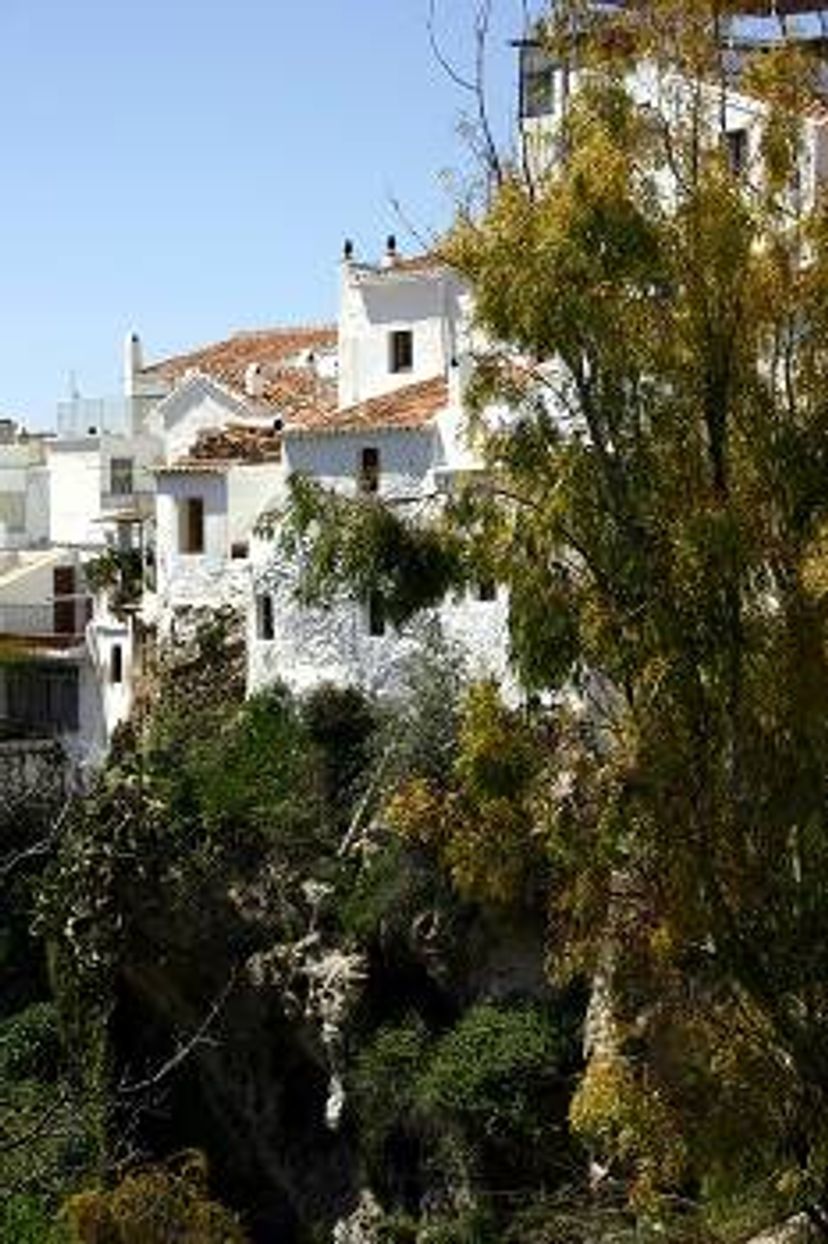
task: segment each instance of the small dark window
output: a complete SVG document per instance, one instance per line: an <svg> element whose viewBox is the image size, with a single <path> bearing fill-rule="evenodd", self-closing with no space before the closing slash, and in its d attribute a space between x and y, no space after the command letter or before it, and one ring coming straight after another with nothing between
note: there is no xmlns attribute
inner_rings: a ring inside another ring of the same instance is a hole
<svg viewBox="0 0 828 1244"><path fill-rule="evenodd" d="M132 495L134 490L133 465L133 458L112 458L110 462L110 494L121 496Z"/></svg>
<svg viewBox="0 0 828 1244"><path fill-rule="evenodd" d="M112 648L111 657L111 683L120 685L123 681L123 652L121 644L114 644Z"/></svg>
<svg viewBox="0 0 828 1244"><path fill-rule="evenodd" d="M371 592L368 601L368 630L370 635L375 637L384 636L386 629L386 615L385 604L382 594L378 592Z"/></svg>
<svg viewBox="0 0 828 1244"><path fill-rule="evenodd" d="M413 332L409 330L397 330L390 333L389 342L389 370L393 373L399 373L410 372L413 367Z"/></svg>
<svg viewBox="0 0 828 1244"><path fill-rule="evenodd" d="M726 154L729 168L733 175L739 177L746 171L748 160L748 134L746 129L740 128L725 132Z"/></svg>
<svg viewBox="0 0 828 1244"><path fill-rule="evenodd" d="M497 596L497 588L495 580L491 578L484 578L479 581L477 587L477 597L479 601L486 602L490 602L496 600Z"/></svg>
<svg viewBox="0 0 828 1244"><path fill-rule="evenodd" d="M54 567L53 576L53 633L57 635L76 635L78 631L76 615L76 580L74 567L70 566Z"/></svg>
<svg viewBox="0 0 828 1244"><path fill-rule="evenodd" d="M202 497L186 498L181 504L180 513L180 550L183 553L193 554L204 553L204 502Z"/></svg>
<svg viewBox="0 0 828 1244"><path fill-rule="evenodd" d="M231 558L235 560L248 559L249 551L248 541L236 541L231 544Z"/></svg>
<svg viewBox="0 0 828 1244"><path fill-rule="evenodd" d="M264 640L274 640L275 634L273 598L268 593L256 597L257 629L257 638Z"/></svg>
<svg viewBox="0 0 828 1244"><path fill-rule="evenodd" d="M379 491L380 475L380 454L377 448L368 447L361 450L358 485L360 493L375 493Z"/></svg>

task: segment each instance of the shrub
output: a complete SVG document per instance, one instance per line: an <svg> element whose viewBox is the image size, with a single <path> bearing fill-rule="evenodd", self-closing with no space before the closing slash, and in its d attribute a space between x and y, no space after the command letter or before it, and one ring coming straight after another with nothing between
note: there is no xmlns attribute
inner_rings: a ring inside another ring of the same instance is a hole
<svg viewBox="0 0 828 1244"><path fill-rule="evenodd" d="M354 1099L362 1127L362 1135L368 1150L377 1154L394 1129L411 1127L411 1115L414 1104L417 1075L426 1055L428 1035L421 1019L415 1016L401 1024L382 1028L358 1057L354 1075Z"/></svg>
<svg viewBox="0 0 828 1244"><path fill-rule="evenodd" d="M515 1140L538 1141L549 1121L544 1108L545 1090L558 1075L565 1045L556 1024L545 1010L532 1004L504 1007L484 1003L471 1008L453 1029L440 1039L424 1072L420 1076L415 1090L418 1110L436 1122L453 1123L475 1135L500 1141Z"/></svg>
<svg viewBox="0 0 828 1244"><path fill-rule="evenodd" d="M189 1153L178 1171L158 1166L148 1167L128 1173L113 1190L89 1190L71 1197L62 1209L62 1217L69 1227L72 1244L176 1244L245 1244L246 1238L235 1216L207 1195L205 1163L201 1155Z"/></svg>
<svg viewBox="0 0 828 1244"><path fill-rule="evenodd" d="M21 1080L30 1078L45 1081L51 1081L57 1072L60 1056L60 1044L56 1008L53 1002L38 1002L0 1022L0 1080Z"/></svg>
<svg viewBox="0 0 828 1244"><path fill-rule="evenodd" d="M68 1237L64 1226L55 1221L46 1203L40 1197L19 1195L10 1198L0 1205L0 1244L68 1244Z"/></svg>

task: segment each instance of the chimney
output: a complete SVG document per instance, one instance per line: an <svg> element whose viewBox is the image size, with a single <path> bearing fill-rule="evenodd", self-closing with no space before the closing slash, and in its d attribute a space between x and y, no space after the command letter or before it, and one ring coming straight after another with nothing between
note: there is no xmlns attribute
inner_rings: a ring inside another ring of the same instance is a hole
<svg viewBox="0 0 828 1244"><path fill-rule="evenodd" d="M245 372L244 388L246 395L252 398L257 399L262 398L264 391L264 377L262 365L258 362L252 362L248 366Z"/></svg>
<svg viewBox="0 0 828 1244"><path fill-rule="evenodd" d="M389 234L386 241L386 248L381 267L390 268L396 264L398 257L396 235Z"/></svg>
<svg viewBox="0 0 828 1244"><path fill-rule="evenodd" d="M140 337L137 332L133 331L127 334L124 347L124 389L126 398L134 396L136 391L136 378L143 368L143 355Z"/></svg>

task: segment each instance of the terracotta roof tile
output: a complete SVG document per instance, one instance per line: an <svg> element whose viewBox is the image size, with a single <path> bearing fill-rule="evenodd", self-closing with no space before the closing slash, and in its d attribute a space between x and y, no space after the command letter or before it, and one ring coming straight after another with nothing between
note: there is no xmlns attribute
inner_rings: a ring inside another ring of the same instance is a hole
<svg viewBox="0 0 828 1244"><path fill-rule="evenodd" d="M262 378L262 401L280 411L288 418L300 418L307 412L314 411L331 412L336 409L337 385L335 381L319 377L312 369L284 366L265 367Z"/></svg>
<svg viewBox="0 0 828 1244"><path fill-rule="evenodd" d="M282 444L281 431L273 427L258 427L232 424L219 429L202 432L186 459L190 463L203 462L263 463L280 461Z"/></svg>
<svg viewBox="0 0 828 1244"><path fill-rule="evenodd" d="M304 350L335 348L337 341L337 330L334 325L310 327L291 327L238 333L227 339L185 354L174 356L145 367L142 373L148 376L158 376L173 384L191 370L200 371L242 393L245 389L245 378L248 367L256 362L263 365L284 364Z"/></svg>
<svg viewBox="0 0 828 1244"><path fill-rule="evenodd" d="M368 429L415 429L427 426L448 402L448 383L443 375L415 383L349 407L338 409L310 409L295 419L288 421L285 430L288 434L305 435L330 434Z"/></svg>

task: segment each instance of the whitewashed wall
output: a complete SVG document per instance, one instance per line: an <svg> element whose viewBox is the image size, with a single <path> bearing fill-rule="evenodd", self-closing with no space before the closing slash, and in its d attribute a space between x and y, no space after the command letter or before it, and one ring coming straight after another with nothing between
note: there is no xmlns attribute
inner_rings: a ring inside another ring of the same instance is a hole
<svg viewBox="0 0 828 1244"><path fill-rule="evenodd" d="M430 427L420 429L386 429L310 436L287 433L285 437L286 471L311 476L325 487L351 496L356 494L362 449L377 448L380 454L380 495L387 499L417 497L431 490L430 472L438 449L435 430Z"/></svg>
<svg viewBox="0 0 828 1244"><path fill-rule="evenodd" d="M4 605L51 606L54 593L53 571L56 567L68 565L78 566L78 558L74 551L57 548L43 551L18 553L0 576L0 615ZM30 627L20 633L39 633Z"/></svg>
<svg viewBox="0 0 828 1244"><path fill-rule="evenodd" d="M26 548L45 543L48 538L48 488L45 476L45 453L42 441L25 441L0 444L0 548Z"/></svg>
<svg viewBox="0 0 828 1244"><path fill-rule="evenodd" d="M220 590L228 554L227 482L223 473L189 473L158 474L156 504L157 563L157 586L159 597L172 607L208 601L215 592ZM204 502L204 552L199 554L180 552L180 508L188 498L202 498ZM225 602L216 599L217 605Z"/></svg>
<svg viewBox="0 0 828 1244"><path fill-rule="evenodd" d="M201 433L223 427L232 421L251 416L251 411L244 404L235 400L207 377L194 373L182 381L169 397L160 402L148 417L146 423L148 431L159 439L163 447L163 460L169 464L187 456Z"/></svg>
<svg viewBox="0 0 828 1244"><path fill-rule="evenodd" d="M102 733L108 742L117 726L128 720L133 704L137 657L133 628L128 618L119 618L110 610L105 592L96 596L93 619L87 630L88 648L99 690L98 704L103 726ZM120 646L122 655L122 678L119 683L113 682L114 652L116 646Z"/></svg>
<svg viewBox="0 0 828 1244"><path fill-rule="evenodd" d="M423 611L398 631L389 625L382 636L370 635L366 606L346 601L328 610L303 607L295 599L296 571L272 545L256 549L252 596L247 610L248 694L255 694L281 680L299 694L325 682L340 686L357 685L372 694L389 695L399 691L411 658L417 652L432 645L437 631L464 656L470 678L493 677L499 681L509 699L516 698L516 688L508 666L507 602L503 593L494 601L483 602L468 595L444 603L439 609ZM257 634L257 596L272 595L274 612L274 638L266 641Z"/></svg>
<svg viewBox="0 0 828 1244"><path fill-rule="evenodd" d="M101 462L99 438L84 438L76 440L55 441L47 449L47 465L49 473L49 537L51 542L82 546L104 545L103 527L96 520L101 514Z"/></svg>
<svg viewBox="0 0 828 1244"><path fill-rule="evenodd" d="M344 262L342 273L339 331L339 405L345 407L418 381L446 373L455 348L454 338L459 312L458 300L461 288L456 276L443 269L414 272L369 269ZM410 371L394 373L389 368L389 334L396 330L411 330L413 334L413 365Z"/></svg>

